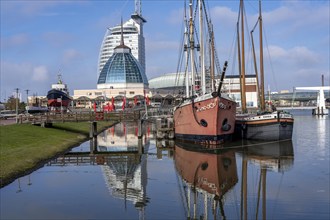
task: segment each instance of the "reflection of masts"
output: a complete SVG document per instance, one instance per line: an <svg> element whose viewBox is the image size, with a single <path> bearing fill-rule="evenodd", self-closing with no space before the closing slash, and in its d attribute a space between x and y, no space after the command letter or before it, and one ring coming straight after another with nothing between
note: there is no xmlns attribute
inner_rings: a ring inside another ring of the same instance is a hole
<svg viewBox="0 0 330 220"><path fill-rule="evenodd" d="M266 219L266 180L267 168L263 167L264 168L261 168L260 178L259 180L257 204L256 215L256 219L258 219L259 204L260 198L261 184L262 186L262 215L264 220Z"/></svg>
<svg viewBox="0 0 330 220"><path fill-rule="evenodd" d="M241 219L246 219L247 219L247 159L245 155L243 155L242 162L242 173L241 190ZM243 217L243 210L244 212L244 218Z"/></svg>

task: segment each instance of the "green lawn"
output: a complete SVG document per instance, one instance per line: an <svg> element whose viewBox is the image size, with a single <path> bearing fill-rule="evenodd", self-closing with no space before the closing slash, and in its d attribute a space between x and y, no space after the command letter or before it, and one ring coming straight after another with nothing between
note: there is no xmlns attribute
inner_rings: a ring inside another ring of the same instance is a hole
<svg viewBox="0 0 330 220"><path fill-rule="evenodd" d="M53 128L45 128L37 126L25 124L19 124L0 126L0 186L4 185L9 181L18 176L36 167L51 158L52 158L60 153L64 152L74 146L76 146L88 139L89 136L90 122L66 122L64 123L59 123L53 124ZM103 121L97 123L98 131L101 131L106 128L109 127L115 123L114 121Z"/></svg>

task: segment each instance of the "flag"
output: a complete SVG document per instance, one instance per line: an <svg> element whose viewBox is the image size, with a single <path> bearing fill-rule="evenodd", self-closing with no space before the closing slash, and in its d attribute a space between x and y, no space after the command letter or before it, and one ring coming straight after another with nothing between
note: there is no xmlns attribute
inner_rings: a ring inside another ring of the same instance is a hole
<svg viewBox="0 0 330 220"><path fill-rule="evenodd" d="M150 105L150 101L148 95L146 98L146 105Z"/></svg>
<svg viewBox="0 0 330 220"><path fill-rule="evenodd" d="M112 111L112 107L108 101L107 106L107 111Z"/></svg>
<svg viewBox="0 0 330 220"><path fill-rule="evenodd" d="M116 110L115 109L115 101L113 96L112 98L112 111Z"/></svg>
<svg viewBox="0 0 330 220"><path fill-rule="evenodd" d="M94 112L96 112L96 105L97 107L96 102L94 102L93 109L94 107Z"/></svg>
<svg viewBox="0 0 330 220"><path fill-rule="evenodd" d="M126 109L125 108L126 102L126 97L123 98L122 110Z"/></svg>

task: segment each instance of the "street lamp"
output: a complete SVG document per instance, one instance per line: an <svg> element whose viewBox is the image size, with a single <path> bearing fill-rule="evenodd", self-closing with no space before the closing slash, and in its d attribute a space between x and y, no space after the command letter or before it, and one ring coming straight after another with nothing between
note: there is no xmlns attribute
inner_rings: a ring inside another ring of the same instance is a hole
<svg viewBox="0 0 330 220"><path fill-rule="evenodd" d="M16 125L18 122L18 94L19 88L14 89L16 90Z"/></svg>

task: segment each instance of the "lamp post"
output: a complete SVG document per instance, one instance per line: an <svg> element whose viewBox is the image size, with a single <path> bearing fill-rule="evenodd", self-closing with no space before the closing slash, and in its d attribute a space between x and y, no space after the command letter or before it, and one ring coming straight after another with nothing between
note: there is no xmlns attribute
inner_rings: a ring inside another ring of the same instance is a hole
<svg viewBox="0 0 330 220"><path fill-rule="evenodd" d="M19 88L14 89L16 90L16 125L18 122L18 94Z"/></svg>
<svg viewBox="0 0 330 220"><path fill-rule="evenodd" d="M26 105L28 106L29 105L28 94L30 90L28 89L24 90L26 91L27 96L26 100L27 99Z"/></svg>

